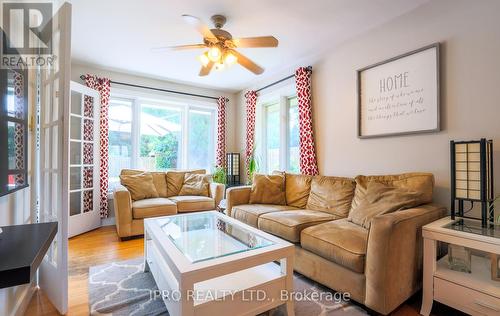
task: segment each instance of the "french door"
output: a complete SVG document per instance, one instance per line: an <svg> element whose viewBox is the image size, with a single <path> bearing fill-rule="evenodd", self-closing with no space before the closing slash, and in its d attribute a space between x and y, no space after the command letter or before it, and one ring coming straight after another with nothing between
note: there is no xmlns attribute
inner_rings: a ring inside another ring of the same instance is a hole
<svg viewBox="0 0 500 316"><path fill-rule="evenodd" d="M72 81L71 84L71 91L69 121L70 138L69 139L69 173L70 181L69 194L69 223L68 238L94 229L100 226L101 222L99 208L100 187L99 182L99 149L100 145L99 138L99 115L100 97L98 92L83 85Z"/></svg>
<svg viewBox="0 0 500 316"><path fill-rule="evenodd" d="M51 67L40 69L38 73L38 89L40 93L37 106L39 115L39 158L40 174L35 189L38 193L39 211L39 222L58 221L58 232L55 238L39 268L39 286L60 313L65 314L68 308L68 225L69 187L68 164L69 148L67 140L69 135L70 73L71 13L71 5L65 2L53 17L52 22L53 27L51 45L53 54L57 57Z"/></svg>

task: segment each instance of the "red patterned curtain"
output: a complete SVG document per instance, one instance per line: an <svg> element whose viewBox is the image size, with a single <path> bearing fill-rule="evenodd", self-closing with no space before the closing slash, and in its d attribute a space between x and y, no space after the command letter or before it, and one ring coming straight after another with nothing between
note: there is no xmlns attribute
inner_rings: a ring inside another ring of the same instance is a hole
<svg viewBox="0 0 500 316"><path fill-rule="evenodd" d="M216 162L216 167L226 167L226 105L229 100L225 97L220 96L217 101L218 106L217 123L217 139Z"/></svg>
<svg viewBox="0 0 500 316"><path fill-rule="evenodd" d="M257 91L250 90L245 94L246 102L246 157L246 171L247 177L250 176L249 164L252 154L254 150L255 124L256 115L256 111Z"/></svg>
<svg viewBox="0 0 500 316"><path fill-rule="evenodd" d="M109 146L108 134L109 130L108 111L110 92L110 79L98 77L94 75L86 74L84 81L87 86L99 92L100 96L100 132L100 210L100 214L102 218L108 217L108 202L107 198L108 194L108 162L109 158L108 154ZM93 113L92 100L86 96L84 104L84 111L86 115ZM84 136L93 129L89 122L84 122ZM91 154L93 150L89 147L87 154L84 147L84 159L90 159L89 153Z"/></svg>
<svg viewBox="0 0 500 316"><path fill-rule="evenodd" d="M313 132L312 115L311 86L311 80L312 70L308 67L300 67L295 71L296 89L298 102L299 118L299 129L300 151L300 173L307 175L316 175L319 173L317 163L314 138Z"/></svg>

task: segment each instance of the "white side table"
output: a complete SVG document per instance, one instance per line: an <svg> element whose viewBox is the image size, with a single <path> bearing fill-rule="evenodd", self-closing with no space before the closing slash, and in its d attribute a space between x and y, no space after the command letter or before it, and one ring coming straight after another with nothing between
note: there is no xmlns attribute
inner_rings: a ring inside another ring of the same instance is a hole
<svg viewBox="0 0 500 316"><path fill-rule="evenodd" d="M425 316L429 315L432 308L433 300L437 301L472 315L500 315L500 282L491 280L491 260L486 257L472 255L472 273L454 271L448 268L448 260L447 256L437 260L437 249L438 241L462 246L488 253L500 254L500 231L491 229L481 229L480 221L464 219L451 220L450 216L423 226L424 249L423 286L423 299L420 313Z"/></svg>

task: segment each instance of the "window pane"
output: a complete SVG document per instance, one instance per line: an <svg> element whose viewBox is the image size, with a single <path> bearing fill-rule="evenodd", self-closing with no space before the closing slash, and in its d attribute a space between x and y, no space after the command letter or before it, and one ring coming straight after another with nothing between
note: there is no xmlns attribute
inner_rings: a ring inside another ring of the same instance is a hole
<svg viewBox="0 0 500 316"><path fill-rule="evenodd" d="M268 174L275 170L279 170L280 168L280 108L279 104L273 104L266 107L266 149L267 168Z"/></svg>
<svg viewBox="0 0 500 316"><path fill-rule="evenodd" d="M131 124L132 120L132 100L115 99L111 99L109 106L109 181L110 185L108 189L112 190L117 183L119 183L119 176L121 169L131 168L131 161L132 139L131 134L132 128Z"/></svg>
<svg viewBox="0 0 500 316"><path fill-rule="evenodd" d="M189 110L188 153L187 161L188 163L188 168L195 169L205 169L209 172L213 164L214 140L212 121L213 112L205 111Z"/></svg>
<svg viewBox="0 0 500 316"><path fill-rule="evenodd" d="M181 118L181 111L177 109L161 106L146 104L141 105L140 134L139 160L138 164L141 169L150 170L164 170L178 167L180 163Z"/></svg>
<svg viewBox="0 0 500 316"><path fill-rule="evenodd" d="M288 133L289 133L288 138L289 143L288 144L289 155L288 160L288 171L295 173L299 173L299 119L297 97L289 98Z"/></svg>

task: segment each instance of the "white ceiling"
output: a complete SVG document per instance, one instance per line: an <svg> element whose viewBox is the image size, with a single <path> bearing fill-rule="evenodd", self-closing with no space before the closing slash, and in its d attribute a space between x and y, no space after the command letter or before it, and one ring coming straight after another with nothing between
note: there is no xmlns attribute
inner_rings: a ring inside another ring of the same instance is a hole
<svg viewBox="0 0 500 316"><path fill-rule="evenodd" d="M97 66L102 68L229 91L240 91L256 81L280 72L294 65L307 65L335 46L357 35L416 8L429 0L256 0L250 1L226 0L72 0L73 7L72 34L72 57L74 62ZM201 36L181 19L181 14L189 14L199 17L208 24L213 14L225 14L228 20L224 28L237 37L272 35L279 39L279 48L240 49L239 50L267 70L258 77L237 65L218 73L214 71L207 77L198 77L200 65L196 58L203 50L154 53L149 50L153 47L197 43L201 43Z"/></svg>

